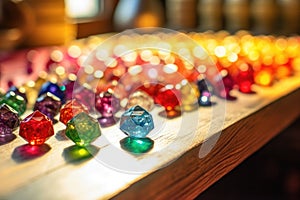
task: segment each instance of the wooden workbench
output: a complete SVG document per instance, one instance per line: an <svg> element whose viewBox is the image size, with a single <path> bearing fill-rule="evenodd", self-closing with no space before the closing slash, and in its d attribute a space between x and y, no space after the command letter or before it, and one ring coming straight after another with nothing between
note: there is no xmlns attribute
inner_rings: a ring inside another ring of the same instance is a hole
<svg viewBox="0 0 300 200"><path fill-rule="evenodd" d="M102 129L103 135L94 144L91 157L73 155L74 144L65 138L63 133L64 125L60 123L55 124L56 135L48 140L46 144L36 149L30 149L24 140L18 136L18 130L15 131L16 139L11 142L0 146L0 199L105 199L109 198L124 199L163 199L194 198L256 151L282 130L295 120L300 114L300 76L298 75L275 83L272 87L255 87L256 94L247 95L234 91L234 95L238 97L237 101L232 102L216 99L216 105L210 108L201 108L191 113L184 113L182 117L163 121L150 137L155 141L154 149L143 155L131 155L120 148L119 142L125 135L118 129L118 125L108 128ZM178 135L179 128L187 133ZM155 110L154 111L154 118L158 119ZM213 113L217 110L225 114ZM186 119L192 123L183 123ZM216 123L217 127L209 126ZM196 123L194 116L198 116Z"/></svg>

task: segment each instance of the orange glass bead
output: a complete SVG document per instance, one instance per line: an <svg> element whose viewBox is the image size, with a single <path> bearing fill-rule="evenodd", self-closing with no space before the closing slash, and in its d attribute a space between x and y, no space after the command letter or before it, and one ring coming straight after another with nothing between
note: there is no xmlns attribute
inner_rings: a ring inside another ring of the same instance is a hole
<svg viewBox="0 0 300 200"><path fill-rule="evenodd" d="M68 121L78 114L82 112L88 112L88 110L85 106L75 99L68 101L60 111L60 116L59 120L66 125Z"/></svg>

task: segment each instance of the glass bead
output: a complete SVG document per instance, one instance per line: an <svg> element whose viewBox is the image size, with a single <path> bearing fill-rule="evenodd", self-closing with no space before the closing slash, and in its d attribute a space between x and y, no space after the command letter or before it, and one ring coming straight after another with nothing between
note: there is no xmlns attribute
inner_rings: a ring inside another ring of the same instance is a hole
<svg viewBox="0 0 300 200"><path fill-rule="evenodd" d="M16 93L12 91L8 91L2 100L1 100L0 104L4 103L8 105L18 112L19 116L23 114L25 112L26 108L26 103L25 99L21 96L17 95Z"/></svg>
<svg viewBox="0 0 300 200"><path fill-rule="evenodd" d="M39 92L38 96L40 96L44 94L49 92L53 94L61 100L62 104L64 104L66 100L65 92L65 88L64 86L60 86L54 83L47 81L49 82L44 83L41 88Z"/></svg>
<svg viewBox="0 0 300 200"><path fill-rule="evenodd" d="M147 138L126 137L120 141L121 148L132 153L139 154L141 153L145 153L149 151L153 148L154 144L154 141L149 138L145 137Z"/></svg>
<svg viewBox="0 0 300 200"><path fill-rule="evenodd" d="M252 86L254 83L254 79L253 72L249 71L240 71L237 76L236 79L237 84L239 88L239 91L243 93L253 93Z"/></svg>
<svg viewBox="0 0 300 200"><path fill-rule="evenodd" d="M68 121L66 129L66 136L73 141L76 145L81 146L86 146L90 145L90 143L97 139L101 134L101 132L98 121L90 116L86 113L85 112L81 112L74 117L70 120Z"/></svg>
<svg viewBox="0 0 300 200"><path fill-rule="evenodd" d="M34 106L34 110L38 110L42 113L46 115L48 117L53 121L54 121L54 117L59 113L61 107L61 103L60 99L51 93L49 92L47 92L39 97L36 101L35 105Z"/></svg>
<svg viewBox="0 0 300 200"><path fill-rule="evenodd" d="M211 85L208 81L204 79L201 79L197 81L197 84L200 95L198 99L198 104L201 106L210 106L214 103L211 102L211 98L213 90L212 86Z"/></svg>
<svg viewBox="0 0 300 200"><path fill-rule="evenodd" d="M35 111L20 122L20 126L19 135L29 142L30 145L39 145L44 144L45 141L49 138L54 135L54 131L52 121L45 115L39 111Z"/></svg>
<svg viewBox="0 0 300 200"><path fill-rule="evenodd" d="M27 104L28 101L27 96L24 89L22 91L22 87L20 91L17 87L13 86L10 88L9 87L9 91L12 91L16 94L22 97L23 97Z"/></svg>
<svg viewBox="0 0 300 200"><path fill-rule="evenodd" d="M189 83L184 85L180 88L181 96L181 101L182 107L184 111L190 111L195 110L198 106L198 98L200 95L196 84L192 82Z"/></svg>
<svg viewBox="0 0 300 200"><path fill-rule="evenodd" d="M180 98L180 91L179 91L175 89L168 89L162 88L155 97L154 99L157 104L159 104L164 107L167 115L166 117L171 118L176 117L181 115Z"/></svg>
<svg viewBox="0 0 300 200"><path fill-rule="evenodd" d="M60 116L59 120L64 124L66 125L68 121L72 119L75 116L81 112L88 112L88 110L85 106L75 99L71 100L66 102L66 103L60 111Z"/></svg>
<svg viewBox="0 0 300 200"><path fill-rule="evenodd" d="M95 93L91 90L89 86L85 84L85 85L77 87L73 92L73 98L79 101L87 107L89 111L92 111L94 109L95 101Z"/></svg>
<svg viewBox="0 0 300 200"><path fill-rule="evenodd" d="M65 90L66 100L71 100L73 97L73 90L75 83L75 81L71 80L66 80L68 81L64 81L63 84L65 86Z"/></svg>
<svg viewBox="0 0 300 200"><path fill-rule="evenodd" d="M121 117L120 126L120 128L123 132L131 137L135 137L142 138L146 136L150 131L154 129L154 123L151 114L149 113L143 108L139 106L135 106L125 111Z"/></svg>
<svg viewBox="0 0 300 200"><path fill-rule="evenodd" d="M158 93L158 91L164 87L163 85L159 84L146 84L138 88L141 90L142 90L148 94L152 97L154 98Z"/></svg>
<svg viewBox="0 0 300 200"><path fill-rule="evenodd" d="M2 104L0 107L0 123L1 123L6 126L13 130L17 128L18 127L20 122L19 119L17 111L16 111L12 108L6 104Z"/></svg>
<svg viewBox="0 0 300 200"><path fill-rule="evenodd" d="M216 92L219 97L229 100L235 100L238 99L230 94L230 93L233 89L235 85L235 82L231 75L225 70L223 70L221 71L222 77L222 79L217 82L216 85Z"/></svg>
<svg viewBox="0 0 300 200"><path fill-rule="evenodd" d="M137 91L136 91L129 96L128 101L126 107L126 109L128 109L134 106L138 105L144 108L149 111L151 111L154 107L154 101L152 97L150 96L145 92L139 90Z"/></svg>
<svg viewBox="0 0 300 200"><path fill-rule="evenodd" d="M103 118L104 117L112 117L120 108L120 103L119 99L115 97L112 93L108 92L103 92L98 95L96 95L95 102L95 108L99 111Z"/></svg>

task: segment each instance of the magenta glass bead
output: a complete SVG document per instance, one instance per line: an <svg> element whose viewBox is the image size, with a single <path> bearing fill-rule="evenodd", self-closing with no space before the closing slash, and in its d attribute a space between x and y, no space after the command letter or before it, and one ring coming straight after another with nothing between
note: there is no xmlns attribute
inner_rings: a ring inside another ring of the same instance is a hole
<svg viewBox="0 0 300 200"><path fill-rule="evenodd" d="M101 93L95 97L95 106L102 116L103 117L110 117L114 115L120 108L120 103L119 99L109 92L103 92L105 93Z"/></svg>
<svg viewBox="0 0 300 200"><path fill-rule="evenodd" d="M236 97L231 95L230 92L234 89L235 83L234 79L232 77L226 70L222 70L221 75L222 73L222 77L221 79L216 85L216 91L218 96L225 99L230 100L234 100L238 99Z"/></svg>
<svg viewBox="0 0 300 200"><path fill-rule="evenodd" d="M53 121L54 121L54 117L59 113L61 106L61 102L59 98L49 92L45 93L47 94L44 94L38 98L34 106L34 110L38 110L42 113L48 117Z"/></svg>

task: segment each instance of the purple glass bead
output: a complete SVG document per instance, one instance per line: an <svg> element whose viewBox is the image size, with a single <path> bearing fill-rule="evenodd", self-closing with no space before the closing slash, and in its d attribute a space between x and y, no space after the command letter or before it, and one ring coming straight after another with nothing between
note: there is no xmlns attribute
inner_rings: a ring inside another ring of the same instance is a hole
<svg viewBox="0 0 300 200"><path fill-rule="evenodd" d="M77 87L73 92L73 98L79 101L86 106L89 110L89 111L93 111L94 106L95 102L95 93L86 85L82 85L84 86Z"/></svg>
<svg viewBox="0 0 300 200"><path fill-rule="evenodd" d="M10 128L4 124L0 122L0 138L4 137L8 135L11 135L13 131L14 130Z"/></svg>
<svg viewBox="0 0 300 200"><path fill-rule="evenodd" d="M50 82L47 82L43 84L39 92L38 96L40 96L48 92L52 93L54 95L60 99L62 103L63 104L64 104L66 100L65 93L65 88L63 85L62 87L54 83Z"/></svg>
<svg viewBox="0 0 300 200"><path fill-rule="evenodd" d="M20 91L17 87L13 86L11 87L10 87L8 91L12 91L16 94L24 98L24 99L27 104L28 100L26 94L26 93Z"/></svg>
<svg viewBox="0 0 300 200"><path fill-rule="evenodd" d="M63 82L63 84L65 87L65 91L66 99L67 101L72 99L73 97L73 90L75 82L76 81L69 80L67 80Z"/></svg>
<svg viewBox="0 0 300 200"><path fill-rule="evenodd" d="M7 127L13 130L14 129L18 127L20 123L18 116L18 112L16 111L12 108L6 104L2 104L0 107L0 123L1 123ZM1 135L1 130L0 133Z"/></svg>
<svg viewBox="0 0 300 200"><path fill-rule="evenodd" d="M61 107L61 103L60 99L51 93L50 92L46 92L48 93L44 94L37 99L35 104L34 106L34 110L38 110L42 113L46 115L48 117L53 121L54 121L54 117L59 113Z"/></svg>
<svg viewBox="0 0 300 200"><path fill-rule="evenodd" d="M103 117L112 117L120 108L120 103L119 99L109 92L103 92L96 96L95 101L95 106L102 116Z"/></svg>

